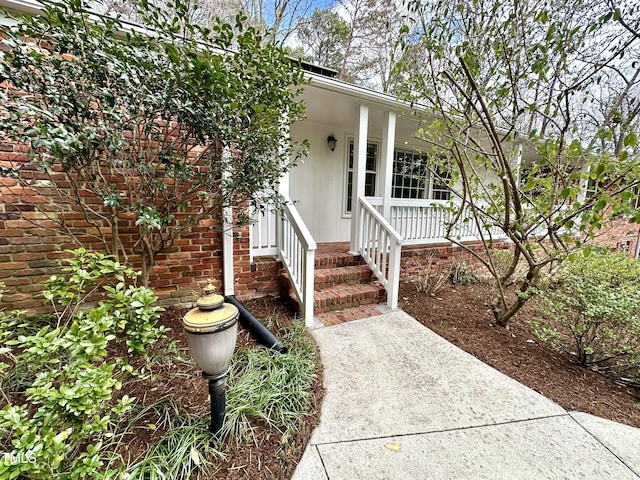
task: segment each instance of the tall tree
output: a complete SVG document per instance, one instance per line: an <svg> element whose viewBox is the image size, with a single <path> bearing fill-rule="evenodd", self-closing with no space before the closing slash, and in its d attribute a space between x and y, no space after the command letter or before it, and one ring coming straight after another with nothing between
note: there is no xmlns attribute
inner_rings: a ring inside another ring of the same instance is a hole
<svg viewBox="0 0 640 480"><path fill-rule="evenodd" d="M315 62L335 69L338 73L338 78L386 92L391 92L395 86L394 65L403 53L399 40L407 35L403 29L402 6L395 0L339 0L334 7L322 10L318 9L302 24L297 33L297 39L306 54Z"/></svg>
<svg viewBox="0 0 640 480"><path fill-rule="evenodd" d="M640 174L637 134L638 121L640 45L637 29L637 3L624 9L578 0L562 3L545 0L437 0L427 5L416 0L410 3L414 29L420 31L419 40L406 48L424 61L403 64L400 72L406 80L404 90L409 98L426 104L430 112L417 135L430 150L445 154L441 163L452 171L452 188L458 197L450 205L455 221L475 223L483 233L483 253L474 253L495 279L496 289L491 306L497 323L504 326L536 289L547 271L594 236L607 218L627 213L632 221L640 220L640 215L630 207ZM495 229L514 243L514 255L508 265L499 265L491 248ZM467 249L456 237L450 224L448 239ZM517 277L518 267L524 263L523 279Z"/></svg>
<svg viewBox="0 0 640 480"><path fill-rule="evenodd" d="M303 52L314 62L318 64L339 71L342 67L345 54L345 46L350 33L350 25L336 12L329 9L315 9L311 16L302 24L297 33L297 38L303 46Z"/></svg>

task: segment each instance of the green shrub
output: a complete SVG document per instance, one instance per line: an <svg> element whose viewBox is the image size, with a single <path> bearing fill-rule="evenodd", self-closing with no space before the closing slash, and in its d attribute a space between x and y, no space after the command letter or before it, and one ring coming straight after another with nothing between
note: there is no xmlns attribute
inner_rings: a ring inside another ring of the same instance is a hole
<svg viewBox="0 0 640 480"><path fill-rule="evenodd" d="M640 264L623 252L593 254L581 257L570 263L563 269L557 282L549 286L543 294L537 308L540 315L533 323L534 333L542 340L550 343L552 347L565 352L579 365L593 368L620 378L640 379Z"/></svg>
<svg viewBox="0 0 640 480"><path fill-rule="evenodd" d="M78 249L63 270L66 275L50 277L43 295L56 308L53 315L38 319L28 319L18 313L0 323L0 337L7 346L2 352L10 363L4 363L1 386L6 404L0 411L0 448L7 453L0 464L0 479L18 477L39 479L62 478L113 478L119 471L106 466L113 456L104 445L113 435L124 414L133 404L133 398L117 395L124 377L131 369L125 359L107 356L110 343L125 343L129 353L145 354L147 345L163 336L164 328L155 326L161 308L151 305L157 299L149 289L132 286L136 273L103 255ZM92 308L83 308L85 300L100 292L107 297Z"/></svg>
<svg viewBox="0 0 640 480"><path fill-rule="evenodd" d="M450 272L450 278L452 283L464 285L469 284L474 284L479 282L479 280L466 262L460 262L452 266Z"/></svg>

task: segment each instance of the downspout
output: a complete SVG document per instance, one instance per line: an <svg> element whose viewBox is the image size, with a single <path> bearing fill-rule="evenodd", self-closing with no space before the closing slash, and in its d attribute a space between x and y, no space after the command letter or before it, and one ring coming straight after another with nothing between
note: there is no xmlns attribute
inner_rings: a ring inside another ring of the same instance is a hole
<svg viewBox="0 0 640 480"><path fill-rule="evenodd" d="M268 348L283 354L288 352L288 348L281 342L259 321L236 299L234 295L225 296L225 301L237 307L239 312L239 319L241 323L250 333L257 342Z"/></svg>

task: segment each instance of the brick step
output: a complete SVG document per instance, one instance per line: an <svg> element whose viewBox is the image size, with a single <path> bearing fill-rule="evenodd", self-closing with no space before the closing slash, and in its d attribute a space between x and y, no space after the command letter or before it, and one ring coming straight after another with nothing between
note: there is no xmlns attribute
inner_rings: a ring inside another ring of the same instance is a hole
<svg viewBox="0 0 640 480"><path fill-rule="evenodd" d="M323 290L343 284L352 285L350 284L369 283L373 275L370 269L367 265L356 265L352 266L331 268L323 268L315 270L314 275L314 282L315 290Z"/></svg>
<svg viewBox="0 0 640 480"><path fill-rule="evenodd" d="M353 255L346 252L332 252L328 253L316 252L315 257L315 269L318 270L332 268L353 266L362 265L365 263L359 255Z"/></svg>
<svg viewBox="0 0 640 480"><path fill-rule="evenodd" d="M346 322L380 315L386 311L386 305L378 304L366 304L368 305L363 305L319 313L316 317L322 325L327 326L335 325Z"/></svg>
<svg viewBox="0 0 640 480"><path fill-rule="evenodd" d="M344 285L328 288L314 293L314 312L319 313L377 303L383 303L386 299L386 290L380 284L355 284L351 285Z"/></svg>

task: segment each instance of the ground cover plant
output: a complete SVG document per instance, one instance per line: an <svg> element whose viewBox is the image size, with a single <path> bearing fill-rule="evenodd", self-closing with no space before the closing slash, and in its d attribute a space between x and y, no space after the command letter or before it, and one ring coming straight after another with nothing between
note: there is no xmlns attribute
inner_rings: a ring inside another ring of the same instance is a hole
<svg viewBox="0 0 640 480"><path fill-rule="evenodd" d="M291 474L311 432L321 395L317 374L319 364L314 345L304 328L286 309L267 299L250 307L257 315L265 314L270 326L289 347L289 354L279 355L256 345L241 328L238 349L233 359L227 394L227 418L223 431L214 439L208 431L209 411L208 390L189 354L180 321L185 310L164 312L153 304L155 297L149 289L136 285L137 274L102 254L77 250L62 275L48 279L43 295L55 308L53 314L32 318L18 312L0 312L0 337L3 347L0 353L0 448L6 453L0 461L0 479L107 478L286 478Z"/></svg>

